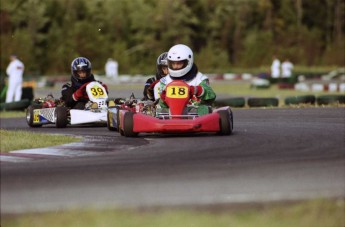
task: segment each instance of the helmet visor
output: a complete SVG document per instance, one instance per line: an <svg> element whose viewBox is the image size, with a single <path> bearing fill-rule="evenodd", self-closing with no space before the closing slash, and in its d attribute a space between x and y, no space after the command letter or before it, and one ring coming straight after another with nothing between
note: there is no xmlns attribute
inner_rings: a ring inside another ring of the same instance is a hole
<svg viewBox="0 0 345 227"><path fill-rule="evenodd" d="M179 70L185 68L188 64L188 60L186 59L187 60L177 61L168 60L168 65L169 69L174 70Z"/></svg>

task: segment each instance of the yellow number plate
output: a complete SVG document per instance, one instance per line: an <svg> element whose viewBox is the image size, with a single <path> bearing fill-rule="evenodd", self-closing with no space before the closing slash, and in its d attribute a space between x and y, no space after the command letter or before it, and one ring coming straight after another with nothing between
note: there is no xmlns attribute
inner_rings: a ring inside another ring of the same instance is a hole
<svg viewBox="0 0 345 227"><path fill-rule="evenodd" d="M37 109L33 111L33 122L35 123L39 123L40 122L39 113L40 115L40 111L41 110Z"/></svg>
<svg viewBox="0 0 345 227"><path fill-rule="evenodd" d="M167 91L166 96L170 98L187 98L188 96L188 87L186 86L169 86L168 88L167 86Z"/></svg>

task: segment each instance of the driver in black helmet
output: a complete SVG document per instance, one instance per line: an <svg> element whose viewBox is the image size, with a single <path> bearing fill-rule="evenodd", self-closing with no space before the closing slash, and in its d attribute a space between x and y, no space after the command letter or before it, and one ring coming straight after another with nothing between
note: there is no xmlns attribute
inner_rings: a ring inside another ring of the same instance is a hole
<svg viewBox="0 0 345 227"><path fill-rule="evenodd" d="M86 93L86 85L90 82L95 81L94 75L91 72L92 68L91 63L87 58L83 57L77 57L72 61L71 66L71 83L67 83L62 86L62 92L61 90L62 95L61 99L64 101L66 106L75 109L84 109L86 104L89 100L89 99ZM108 92L107 86L99 81L103 85Z"/></svg>
<svg viewBox="0 0 345 227"><path fill-rule="evenodd" d="M152 77L150 78L146 81L143 93L144 97L143 100L150 100L154 101L155 100L154 95L154 86L158 83L161 78L166 76L168 73L167 53L168 52L164 52L157 58L156 65L156 73L155 77Z"/></svg>

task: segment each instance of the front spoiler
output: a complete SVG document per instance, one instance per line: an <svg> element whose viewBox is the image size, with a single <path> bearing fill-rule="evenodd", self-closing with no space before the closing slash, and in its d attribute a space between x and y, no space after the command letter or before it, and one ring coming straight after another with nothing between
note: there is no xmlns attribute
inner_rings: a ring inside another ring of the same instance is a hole
<svg viewBox="0 0 345 227"><path fill-rule="evenodd" d="M71 125L75 125L93 123L107 122L107 112L106 110L102 110L99 112L94 112L86 110L81 110L71 109L70 111L69 109L70 115L70 119L69 124ZM35 120L33 122L34 125L39 125L54 124L56 123L55 106L54 108L50 108L36 109L34 111Z"/></svg>
<svg viewBox="0 0 345 227"><path fill-rule="evenodd" d="M133 132L140 133L140 132L155 133L153 132L160 133L187 133L194 132L192 133L199 132L220 132L220 118L217 112L213 113L194 118L195 119L161 119L153 117L148 115L140 114L134 114L133 119Z"/></svg>

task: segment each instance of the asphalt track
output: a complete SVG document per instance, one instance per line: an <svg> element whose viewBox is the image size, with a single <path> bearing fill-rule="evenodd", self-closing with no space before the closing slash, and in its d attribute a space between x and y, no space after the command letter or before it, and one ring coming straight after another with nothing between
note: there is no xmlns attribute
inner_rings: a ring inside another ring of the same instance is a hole
<svg viewBox="0 0 345 227"><path fill-rule="evenodd" d="M21 151L9 154L1 154L1 214L12 213L42 211L56 211L70 208L141 207L227 204L240 203L295 200L315 198L345 198L345 108L313 108L287 109L269 108L267 109L234 109L234 133L230 136L220 136L212 134L186 135L181 136L171 135L154 135L144 134L136 138L121 137L118 133L109 131L104 127L69 127L65 129L57 129L52 126L39 128L29 128L24 119L1 119L1 128L13 130L17 129L48 133L61 133L82 136L83 142L50 148Z"/></svg>

